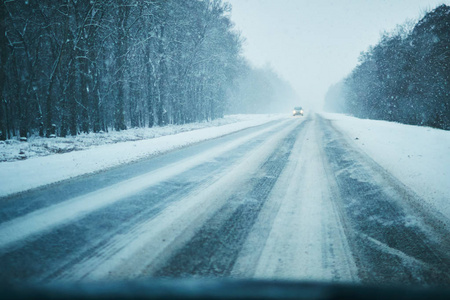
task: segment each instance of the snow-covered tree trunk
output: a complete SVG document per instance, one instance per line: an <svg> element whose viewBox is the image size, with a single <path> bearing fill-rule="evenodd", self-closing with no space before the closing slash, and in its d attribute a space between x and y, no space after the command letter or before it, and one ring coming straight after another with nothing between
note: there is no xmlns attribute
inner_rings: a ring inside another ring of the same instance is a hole
<svg viewBox="0 0 450 300"><path fill-rule="evenodd" d="M0 140L7 140L7 130L6 107L6 94L4 90L5 89L6 71L7 47L8 43L6 37L6 8L3 0L0 4Z"/></svg>

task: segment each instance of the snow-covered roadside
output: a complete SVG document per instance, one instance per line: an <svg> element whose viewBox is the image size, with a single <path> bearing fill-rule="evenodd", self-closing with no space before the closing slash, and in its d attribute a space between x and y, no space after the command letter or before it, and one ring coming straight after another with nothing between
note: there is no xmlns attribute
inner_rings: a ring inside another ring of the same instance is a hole
<svg viewBox="0 0 450 300"><path fill-rule="evenodd" d="M425 127L407 125L391 122L362 119L339 114L321 113L324 118L331 120L334 125L351 139L361 149L385 169L410 188L417 194L445 216L450 218L450 131L441 130Z"/></svg>
<svg viewBox="0 0 450 300"><path fill-rule="evenodd" d="M200 122L181 125L170 125L162 127L144 128L134 128L122 131L112 131L105 133L92 133L86 134L82 133L76 136L58 137L50 139L37 136L30 137L27 142L20 142L18 138L6 141L0 141L0 162L13 161L40 156L65 153L74 151L85 150L97 146L121 142L134 141L149 139L210 127L216 127L239 122L252 121L259 119L264 120L275 116L265 115L256 115L241 114L237 115L228 115L223 118L214 120L210 122Z"/></svg>
<svg viewBox="0 0 450 300"><path fill-rule="evenodd" d="M87 143L82 140L78 142L73 138L79 149L88 148L85 150L30 158L22 161L0 162L0 197L23 191L85 174L95 172L126 163L138 160L143 158L186 146L191 144L221 136L247 128L263 124L277 119L286 118L286 115L240 115L230 116L220 121L208 123L199 123L182 126L170 126L146 130L151 132L147 136L153 134L160 137L117 143L117 137L120 133L103 134L104 138L96 136L91 138L92 143ZM135 137L138 130L121 132L123 140L130 140L130 137ZM104 139L109 142L99 146L94 146L97 139ZM9 145L4 143L0 147L0 153L6 153ZM58 143L57 140L50 143Z"/></svg>

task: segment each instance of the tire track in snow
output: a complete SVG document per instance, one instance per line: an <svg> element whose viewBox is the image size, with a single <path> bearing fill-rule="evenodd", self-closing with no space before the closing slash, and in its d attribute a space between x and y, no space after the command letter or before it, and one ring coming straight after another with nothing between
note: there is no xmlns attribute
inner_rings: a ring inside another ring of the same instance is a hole
<svg viewBox="0 0 450 300"><path fill-rule="evenodd" d="M439 223L433 221L433 217L417 209L414 203L419 200L412 193L400 185L397 181L374 162L348 144L340 133L327 122L320 118L324 134L324 149L336 178L339 189L339 196L336 204L340 210L342 218L345 222L346 234L351 242L350 246L355 257L360 279L366 283L404 284L410 283L429 284L450 284L450 234L448 230L428 225Z"/></svg>
<svg viewBox="0 0 450 300"><path fill-rule="evenodd" d="M356 273L356 268L343 231L341 223L333 205L335 181L327 175L324 155L320 150L320 131L314 116L304 131L297 137L297 141L292 150L288 165L279 178L244 248L239 257L232 274L237 277L253 277L262 279L295 280L316 280L353 282L358 280Z"/></svg>
<svg viewBox="0 0 450 300"><path fill-rule="evenodd" d="M259 165L262 158L266 156L266 152L275 147L278 139L292 129L297 124L292 122L286 128L271 135L265 140L263 145L257 146L257 150L248 153L242 158L218 175L215 179L197 187L188 194L169 205L153 217L147 219L139 224L134 224L132 228L123 233L112 238L100 249L83 258L78 264L64 270L58 275L58 279L69 280L78 280L82 278L86 280L92 280L110 278L131 278L140 276L150 267L156 266L163 256L169 253L187 241L190 235L213 213L223 205L223 200L233 192L233 188L241 178L251 176L247 171ZM219 169L224 167L218 165Z"/></svg>
<svg viewBox="0 0 450 300"><path fill-rule="evenodd" d="M136 162L128 163L95 173L86 174L82 176L23 192L14 196L0 197L0 224L25 215L37 210L57 204L79 196L87 194L94 191L149 172L201 153L207 152L214 147L224 144L272 126L279 121L271 121L262 125L248 128L216 138L193 144L188 147L183 148L142 159Z"/></svg>
<svg viewBox="0 0 450 300"><path fill-rule="evenodd" d="M227 153L181 174L168 181L163 182L127 199L100 211L92 214L83 219L82 226L94 236L85 239L91 242L89 247L81 253L76 253L75 257L61 262L56 271L45 272L49 275L40 276L45 280L60 279L73 276L66 270L71 270L76 265L97 256L112 256L121 249L109 250L115 248L110 246L110 240L117 236L126 235L149 220L156 217L166 208L176 202L195 193L199 189L204 189L219 179L226 172L229 165L233 165L247 153L262 143L272 132L268 132ZM99 226L103 227L108 226L114 227L105 233L88 230ZM70 227L78 227L78 224L72 223ZM120 227L116 222L120 220ZM80 232L77 236L83 235ZM91 263L91 268L95 265Z"/></svg>
<svg viewBox="0 0 450 300"><path fill-rule="evenodd" d="M226 144L218 146L207 153L203 153L148 173L144 174L138 176L84 195L35 211L4 223L0 224L0 253L17 243L25 240L29 241L38 235L75 221L99 209L115 203L132 195L140 192L165 180L167 180L192 168L232 150L264 133L284 125L287 121L284 121Z"/></svg>
<svg viewBox="0 0 450 300"><path fill-rule="evenodd" d="M59 277L67 269L94 255L107 245L108 241L118 235L120 236L139 224L153 217L173 202L180 200L199 185L207 186L210 181L216 180L228 165L239 159L248 151L258 145L280 127L277 126L265 126L259 130L251 129L250 133L258 132L262 133L235 148L220 157L216 157L169 180L150 187L138 193L88 214L73 222L69 222L30 239L21 241L10 247L0 251L0 279L9 280L24 280L30 278L34 280L45 281L52 280ZM208 142L205 144L222 145L233 140L232 136L219 139L215 143ZM250 134L241 132L233 135L241 137ZM109 174L99 174L98 176L110 178ZM200 153L189 149L185 153ZM273 128L268 130L262 130L269 127ZM198 145L191 148L198 149ZM170 161L165 158L161 161ZM173 155L169 155L173 161ZM99 181L95 177L93 181ZM283 122L278 126L283 126ZM114 174L118 173L114 169ZM0 231L0 235L5 233Z"/></svg>
<svg viewBox="0 0 450 300"><path fill-rule="evenodd" d="M234 264L258 216L279 176L285 167L299 132L304 129L308 121L304 121L290 132L282 141L259 169L256 176L246 183L242 182L238 188L238 193L227 199L224 206L219 210L200 228L192 239L182 248L170 257L162 267L153 272L151 276L162 277L183 277L194 276L221 277L230 275Z"/></svg>

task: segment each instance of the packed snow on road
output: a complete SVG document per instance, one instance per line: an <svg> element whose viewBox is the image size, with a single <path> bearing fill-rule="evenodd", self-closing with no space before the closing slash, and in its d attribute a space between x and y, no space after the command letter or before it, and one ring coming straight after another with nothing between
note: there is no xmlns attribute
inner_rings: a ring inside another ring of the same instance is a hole
<svg viewBox="0 0 450 300"><path fill-rule="evenodd" d="M211 126L150 139L93 146L89 149L0 163L1 190L0 262L3 280L31 280L40 282L144 278L149 277L213 277L291 279L371 283L403 282L425 284L447 284L449 280L449 211L450 185L448 180L450 135L447 131L380 121L364 120L338 114L310 113L302 117L279 115L246 115L229 124Z"/></svg>
<svg viewBox="0 0 450 300"><path fill-rule="evenodd" d="M163 153L209 139L221 136L283 117L283 115L262 115L233 115L214 121L162 127L132 129L124 131L113 131L106 133L89 134L66 138L58 138L50 139L35 137L30 138L28 143L22 143L16 139L7 143L0 141L0 156L9 163L3 163L0 172L3 184L0 188L0 197L81 175L99 171L122 164ZM28 158L22 161L21 152Z"/></svg>

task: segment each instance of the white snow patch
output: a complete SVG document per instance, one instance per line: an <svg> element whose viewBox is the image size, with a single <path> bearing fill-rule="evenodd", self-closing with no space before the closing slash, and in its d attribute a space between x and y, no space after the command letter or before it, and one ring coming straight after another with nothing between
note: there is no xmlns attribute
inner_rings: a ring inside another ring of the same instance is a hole
<svg viewBox="0 0 450 300"><path fill-rule="evenodd" d="M450 218L450 131L441 130L432 128L408 125L384 121L361 119L340 114L321 113L323 117L328 119L362 150L381 166L410 188L436 210L442 213L445 217Z"/></svg>
<svg viewBox="0 0 450 300"><path fill-rule="evenodd" d="M19 137L5 141L0 141L0 162L20 160L24 158L19 156L20 150L25 153L26 158L30 158L38 156L44 156L88 149L97 146L116 143L142 140L149 139L191 131L209 127L218 127L234 123L249 122L253 122L259 120L264 121L278 116L275 115L242 115L230 115L208 122L200 122L181 125L168 125L163 127L141 128L133 128L121 131L116 131L112 130L108 132L90 133L88 134L82 133L76 136L45 138L34 135L28 138L26 143L20 141Z"/></svg>

